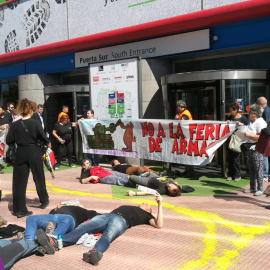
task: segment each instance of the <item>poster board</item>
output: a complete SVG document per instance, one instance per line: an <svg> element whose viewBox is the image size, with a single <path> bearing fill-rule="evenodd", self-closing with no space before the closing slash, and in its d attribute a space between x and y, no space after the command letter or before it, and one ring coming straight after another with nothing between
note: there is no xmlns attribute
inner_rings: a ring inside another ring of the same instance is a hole
<svg viewBox="0 0 270 270"><path fill-rule="evenodd" d="M105 62L90 64L89 67L91 106L95 113L95 117L99 117L101 119L139 119L138 94L139 94L138 87L138 58L133 58L131 59L124 59L116 61Z"/></svg>

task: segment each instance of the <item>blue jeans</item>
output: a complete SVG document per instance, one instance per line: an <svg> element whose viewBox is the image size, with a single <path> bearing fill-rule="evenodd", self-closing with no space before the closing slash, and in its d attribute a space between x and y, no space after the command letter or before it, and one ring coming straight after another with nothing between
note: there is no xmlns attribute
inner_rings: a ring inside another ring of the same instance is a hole
<svg viewBox="0 0 270 270"><path fill-rule="evenodd" d="M97 216L87 222L80 224L76 229L62 237L63 241L63 246L68 246L76 243L80 238L80 237L86 233L102 233L101 237L95 245L93 249L103 253L107 250L111 242L117 237L124 233L128 227L125 219L121 216L117 214L113 213L108 213L110 214L105 214Z"/></svg>
<svg viewBox="0 0 270 270"><path fill-rule="evenodd" d="M95 154L90 153L86 154L86 156L92 166L95 166L93 165L97 166L99 165L100 157L100 155L99 154Z"/></svg>
<svg viewBox="0 0 270 270"><path fill-rule="evenodd" d="M268 178L269 165L268 162L268 156L264 156L264 167L263 176L264 178Z"/></svg>
<svg viewBox="0 0 270 270"><path fill-rule="evenodd" d="M5 269L10 267L14 265L14 263L22 258L30 255L36 252L38 245L35 241L22 239L23 240L16 239L12 239L14 240L0 240L0 256L4 265Z"/></svg>
<svg viewBox="0 0 270 270"><path fill-rule="evenodd" d="M37 230L41 228L41 229L45 230L48 222L52 222L54 224L55 230L52 234L57 236L58 234L62 235L69 231L73 230L75 227L75 222L73 217L69 215L61 214L48 214L46 215L38 215L28 216L26 220L26 223L25 238L30 240L34 240Z"/></svg>

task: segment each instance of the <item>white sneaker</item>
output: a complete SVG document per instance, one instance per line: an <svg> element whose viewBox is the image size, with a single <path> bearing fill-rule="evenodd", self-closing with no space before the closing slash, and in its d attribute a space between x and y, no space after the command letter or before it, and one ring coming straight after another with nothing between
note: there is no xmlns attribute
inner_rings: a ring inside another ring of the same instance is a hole
<svg viewBox="0 0 270 270"><path fill-rule="evenodd" d="M241 180L241 177L238 177L236 178L235 179L236 182Z"/></svg>
<svg viewBox="0 0 270 270"><path fill-rule="evenodd" d="M244 190L243 193L256 193L256 190L246 189L248 190Z"/></svg>
<svg viewBox="0 0 270 270"><path fill-rule="evenodd" d="M263 181L266 182L268 182L268 177L263 177Z"/></svg>
<svg viewBox="0 0 270 270"><path fill-rule="evenodd" d="M228 181L232 180L232 177L227 177L226 181L227 180Z"/></svg>
<svg viewBox="0 0 270 270"><path fill-rule="evenodd" d="M263 195L263 191L258 190L254 195L255 196L259 196Z"/></svg>

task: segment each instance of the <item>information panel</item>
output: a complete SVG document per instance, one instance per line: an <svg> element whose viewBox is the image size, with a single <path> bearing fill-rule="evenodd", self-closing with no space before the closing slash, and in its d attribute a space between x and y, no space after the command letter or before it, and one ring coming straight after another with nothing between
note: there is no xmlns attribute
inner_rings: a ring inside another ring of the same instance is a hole
<svg viewBox="0 0 270 270"><path fill-rule="evenodd" d="M90 79L91 107L95 111L95 116L101 118L118 119L122 118L127 119L139 119L138 102L138 60L134 58L132 59L125 59L116 61L97 63L89 65Z"/></svg>

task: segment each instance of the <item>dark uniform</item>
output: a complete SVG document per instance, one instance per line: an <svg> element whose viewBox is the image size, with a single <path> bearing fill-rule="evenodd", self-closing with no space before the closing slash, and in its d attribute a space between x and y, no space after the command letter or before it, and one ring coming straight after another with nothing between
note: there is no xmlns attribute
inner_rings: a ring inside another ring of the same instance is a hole
<svg viewBox="0 0 270 270"><path fill-rule="evenodd" d="M11 124L9 132L7 136L6 141L8 145L17 144L17 149L15 158L15 162L13 174L13 183L12 187L13 195L13 213L23 213L28 211L26 205L26 189L28 181L29 173L29 169L31 169L36 188L39 198L41 204L45 204L48 200L48 194L46 188L42 157L40 150L36 144L37 140L42 141L47 144L47 139L46 135L39 122L31 118L24 120L19 120ZM21 121L23 121L28 130L28 134L22 125Z"/></svg>

